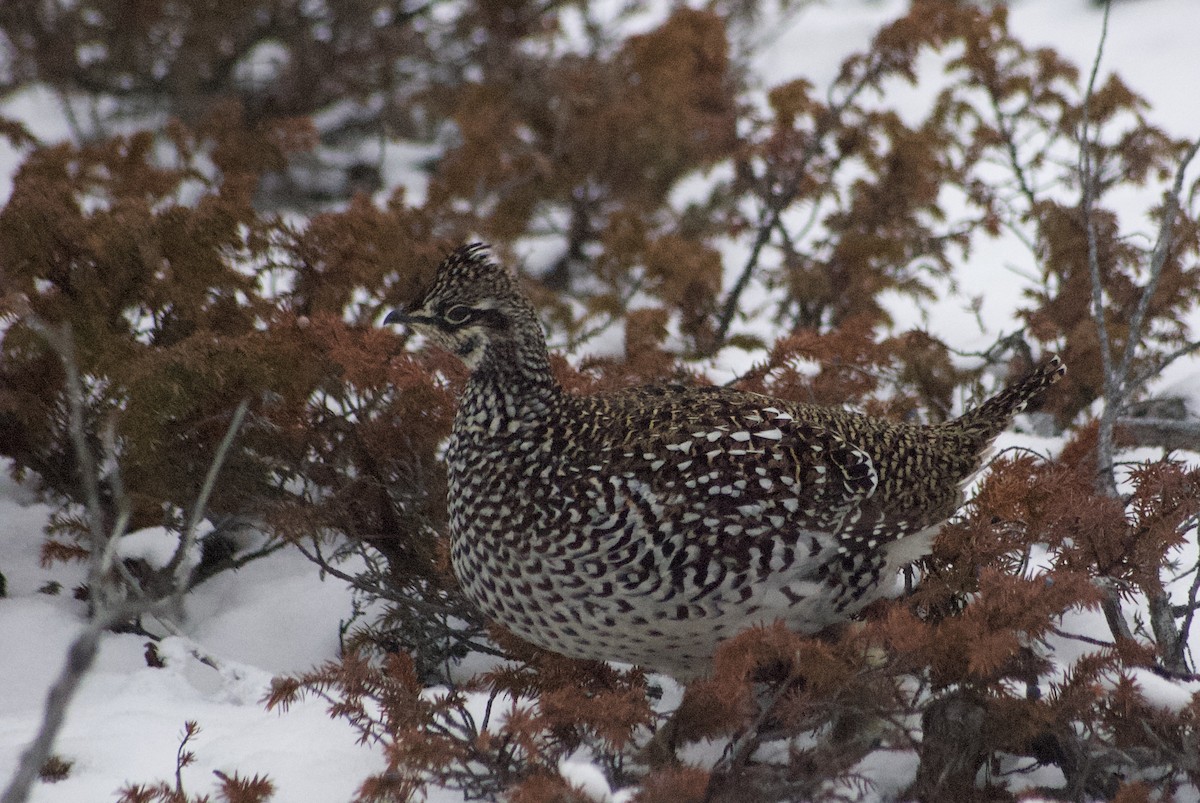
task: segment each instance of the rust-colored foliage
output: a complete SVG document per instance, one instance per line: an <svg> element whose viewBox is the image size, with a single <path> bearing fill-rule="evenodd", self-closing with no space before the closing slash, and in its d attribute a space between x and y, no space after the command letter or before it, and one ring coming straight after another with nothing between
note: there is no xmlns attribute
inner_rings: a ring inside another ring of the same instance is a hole
<svg viewBox="0 0 1200 803"><path fill-rule="evenodd" d="M206 795L191 795L165 782L149 785L136 785L123 787L119 792L118 803L266 803L274 798L275 786L269 779L263 776L255 775L249 778L244 778L237 774L227 776L221 773L217 773L219 781L216 798Z"/></svg>
<svg viewBox="0 0 1200 803"><path fill-rule="evenodd" d="M1132 667L1157 667L1168 660L1167 646L1146 638L1112 640L1099 633L1070 634L1058 628L1064 613L1100 606L1110 584L1123 595L1161 591L1160 581L1185 533L1200 512L1199 473L1171 462L1141 465L1129 473L1134 492L1122 501L1097 493L1089 463L1018 456L997 461L961 521L946 527L908 610L894 608L874 626L902 661L924 668L935 688L969 687L984 693L977 698L984 709L983 749L1028 756L1060 765L1071 783L1108 797L1115 792L1098 768L1079 765L1079 758L1110 738L1138 751L1149 751L1170 763L1159 751L1172 739L1179 745L1194 739L1194 724L1186 714L1165 711L1146 700L1128 674ZM1093 645L1056 680L1047 641L1067 643L1080 638Z"/></svg>
<svg viewBox="0 0 1200 803"><path fill-rule="evenodd" d="M127 785L118 791L118 803L213 803L214 799L208 795L187 793L183 786L181 773L182 769L195 763L196 755L188 746L202 730L195 721L187 721L184 725L181 741L176 753L175 781L173 785L163 781L149 785L137 784ZM275 790L274 783L267 777L256 774L247 778L235 772L232 776L220 771L213 771L218 780L216 801L224 803L265 803L273 797Z"/></svg>
<svg viewBox="0 0 1200 803"><path fill-rule="evenodd" d="M442 448L466 370L455 360L375 325L383 311L413 298L448 246L485 236L518 272L558 344L586 354L592 338L616 328L625 353L551 362L567 390L594 393L652 381L711 382L700 360L741 347L762 355L735 387L915 421L940 422L980 395L983 375L1057 350L1071 370L1044 402L1064 427L1093 406L1105 383L1092 297L1093 268L1101 280L1109 334L1121 354L1134 313L1147 318L1132 375L1144 379L1193 337L1180 314L1200 299L1200 231L1192 202L1180 210L1155 292L1139 307L1150 255L1109 206L1119 186L1157 186L1175 170L1184 146L1150 124L1144 103L1114 77L1083 101L1078 70L1051 51L1030 49L1009 34L1004 8L920 0L843 66L831 88L798 79L768 89L766 109L749 102L729 28L735 3L676 9L637 37L594 31L586 47L557 48L562 4L496 0L422 5L405 18L358 1L295 17L305 22L275 36L293 59L260 86L232 75L259 40L259 3L151 3L128 25L122 2L83 0L38 18L27 1L0 4L0 27L20 50L15 81L37 78L67 91L146 92L184 121L79 146L37 144L23 128L0 120L0 135L27 153L0 219L0 452L59 501L42 553L45 562L85 558L92 547L69 425L63 365L32 324L70 328L85 389L85 433L101 460L105 527L119 519L122 488L134 527L182 527L237 403L250 404L205 515L216 527L191 584L240 563L217 543L223 528L248 521L388 606L383 616L347 629L343 659L274 685L270 707L315 694L385 751L387 770L362 782L360 801L417 799L431 783L521 801L586 799L559 772L558 761L576 753L601 766L614 788L639 783L639 801L845 798L862 756L879 749L918 751L923 765L911 794L933 798L951 788L1012 797L1012 773L989 771L1015 760L1057 765L1066 779L1055 795L1144 800L1147 767L1161 788L1193 782L1200 704L1164 711L1138 685L1150 671L1176 678L1191 658L1166 636L1192 627L1196 591L1178 616L1164 585L1200 511L1200 475L1168 460L1125 471L1122 497L1097 492L1096 427L1080 427L1056 459L1010 452L991 465L969 506L942 533L904 600L874 605L865 624L809 639L769 626L730 639L709 676L690 684L673 727L680 739L730 739L715 767L644 768L637 755L657 723L651 678L542 653L486 626L460 596L449 570ZM449 132L421 200L360 196L299 221L264 211L269 182L335 135L308 119L336 99L387 110L368 121L402 133ZM978 373L960 367L952 348L923 332L890 332L888 309L954 292L948 273L978 240L1011 228L1025 237L1039 282L1026 298L1025 329L988 353ZM940 59L946 79L929 108L897 112L887 98L931 59ZM979 714L962 766L942 765L945 711ZM511 659L470 681L456 678L455 663L473 650ZM266 799L269 783L231 777L221 790L232 801ZM772 764L755 756L772 734L805 735ZM164 785L123 790L129 800L188 800ZM1151 622L1127 621L1121 603L1155 604ZM87 64L73 56L94 35L110 46ZM1083 612L1115 632L1069 633ZM369 568L348 576L337 559L355 551ZM560 249L523 265L532 241ZM770 321L779 337L751 335L748 322ZM169 55L143 45L179 41ZM1077 173L1081 146L1092 174Z"/></svg>
<svg viewBox="0 0 1200 803"><path fill-rule="evenodd" d="M173 146L167 159L151 134L137 134L83 147L53 146L31 150L0 213L0 260L5 266L0 307L6 323L0 348L0 450L19 472L30 472L65 508L52 520L43 560L78 559L90 551L88 525L71 505L85 499L69 424L64 371L57 356L33 325L69 330L85 390L84 427L103 467L99 494L107 528L128 504L129 530L161 525L182 530L236 405L246 399L250 410L204 512L218 528L202 542L203 556L188 585L241 564L222 541L239 522L259 522L276 541L316 543L336 533L375 547L387 563L374 587L404 589L469 624L473 619L438 566L438 533L444 529L444 471L435 454L451 423L453 386L462 369L444 356L404 354L398 337L373 325L386 297L411 293L438 249L423 215L399 201L381 209L364 201L318 217L302 231L260 213L253 204L257 176L280 160L302 132L285 127L249 132L236 114L220 109L196 134L175 123L165 131ZM422 641L400 640L403 647L419 649Z"/></svg>
<svg viewBox="0 0 1200 803"><path fill-rule="evenodd" d="M618 672L602 664L573 661L510 641L513 652L527 661L482 675L469 687L430 692L420 680L411 659L397 653L378 664L357 653L297 677L276 678L266 705L285 709L302 696L314 695L329 701L331 715L347 719L359 732L360 740L383 743L388 770L367 780L359 790L359 801L406 800L431 781L475 795L495 795L507 789L514 800L584 799L558 776L557 762L586 743L598 758L619 756L631 747L635 730L649 722L651 714L643 676L638 672ZM473 710L466 693L473 688L487 693L487 707L481 719Z"/></svg>
<svg viewBox="0 0 1200 803"><path fill-rule="evenodd" d="M777 341L764 362L751 369L738 383L742 389L804 402L834 406L855 405L869 413L904 420L923 413L935 421L949 418L953 391L966 380L966 374L952 367L945 345L923 333L915 331L880 340L868 318L856 318L829 332L803 329Z"/></svg>
<svg viewBox="0 0 1200 803"><path fill-rule="evenodd" d="M706 799L710 773L702 769L690 766L678 766L664 769L649 775L641 785L635 800L639 803L700 803Z"/></svg>

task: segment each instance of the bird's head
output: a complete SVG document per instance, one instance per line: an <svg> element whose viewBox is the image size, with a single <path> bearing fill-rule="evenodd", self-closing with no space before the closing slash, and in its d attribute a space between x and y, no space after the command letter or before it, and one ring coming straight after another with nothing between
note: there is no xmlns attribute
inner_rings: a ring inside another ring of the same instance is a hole
<svg viewBox="0 0 1200 803"><path fill-rule="evenodd" d="M384 320L384 324L404 324L442 348L455 354L472 370L481 365L491 346L509 344L517 351L544 351L544 335L533 308L520 291L515 278L491 259L485 245L477 243L456 248L439 266L432 284L405 308L391 311Z"/></svg>

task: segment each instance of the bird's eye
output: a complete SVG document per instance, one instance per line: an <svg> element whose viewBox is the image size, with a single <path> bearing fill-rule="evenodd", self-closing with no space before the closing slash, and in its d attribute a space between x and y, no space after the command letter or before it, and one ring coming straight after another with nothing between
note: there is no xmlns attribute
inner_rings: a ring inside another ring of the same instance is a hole
<svg viewBox="0 0 1200 803"><path fill-rule="evenodd" d="M445 321L452 325L460 325L466 323L470 318L472 314L472 309L464 305L454 305L445 310L442 316Z"/></svg>

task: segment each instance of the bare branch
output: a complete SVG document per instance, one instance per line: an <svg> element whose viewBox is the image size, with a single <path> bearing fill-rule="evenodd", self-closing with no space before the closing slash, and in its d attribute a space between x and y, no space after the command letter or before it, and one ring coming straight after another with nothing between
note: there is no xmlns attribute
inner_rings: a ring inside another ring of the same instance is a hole
<svg viewBox="0 0 1200 803"><path fill-rule="evenodd" d="M28 327L43 337L58 356L64 368L66 385L65 391L68 410L68 428L77 463L79 478L83 488L86 513L90 533L94 539L89 580L94 592L102 581L104 562L113 556L105 554L109 544L123 533L106 533L105 517L101 500L98 465L92 447L88 442L84 417L85 397L73 338L69 324L53 327L31 311L22 317Z"/></svg>
<svg viewBox="0 0 1200 803"><path fill-rule="evenodd" d="M784 195L787 200L780 198L772 199L772 203L764 210L763 217L760 221L756 238L742 271L727 297L719 319L713 343L714 351L724 345L737 310L741 297L758 267L762 250L768 242L772 231L782 212L782 207L790 203L789 193Z"/></svg>
<svg viewBox="0 0 1200 803"><path fill-rule="evenodd" d="M1179 210L1186 170L1200 148L1200 137L1186 151L1177 168L1171 190L1167 194L1165 201L1157 239L1148 268L1147 281L1129 323L1129 332L1117 377L1122 393L1127 395L1130 391L1128 380L1134 351L1140 341L1152 298L1156 290L1169 255L1175 232L1175 225Z"/></svg>
<svg viewBox="0 0 1200 803"><path fill-rule="evenodd" d="M774 192L767 190L764 208L761 213L757 236L741 273L727 296L718 320L712 347L713 353L721 348L726 341L741 298L751 279L758 269L762 251L770 240L771 234L781 222L783 213L794 200L799 188L799 179L793 179L786 187ZM827 113L821 116L798 161L794 175L799 176L805 173L808 165L821 151L821 140L840 123L844 114L853 102L882 71L884 64L876 63L862 74L840 101L835 102L830 98Z"/></svg>
<svg viewBox="0 0 1200 803"><path fill-rule="evenodd" d="M1147 594L1151 628L1155 638L1156 648L1163 668L1174 675L1184 675L1189 674L1185 653L1186 643L1181 640L1181 635L1177 627L1169 595L1160 588L1156 593Z"/></svg>
<svg viewBox="0 0 1200 803"><path fill-rule="evenodd" d="M1123 417L1116 420L1116 425L1120 427L1123 433L1129 434L1137 445L1158 447L1169 450L1192 449L1200 442L1200 421L1192 420L1179 420L1160 418L1135 418Z"/></svg>
<svg viewBox="0 0 1200 803"><path fill-rule="evenodd" d="M95 615L70 645L62 669L47 695L42 722L36 736L23 753L17 769L4 793L0 803L25 803L33 783L37 780L40 769L51 753L54 741L62 725L68 708L82 680L91 668L98 650L99 642L107 629L118 622L147 612L152 607L141 601L116 604L105 612Z"/></svg>
<svg viewBox="0 0 1200 803"><path fill-rule="evenodd" d="M1124 616L1120 600L1119 591L1112 582L1101 579L1099 584L1103 594L1101 601L1101 610L1105 617L1110 630L1117 641L1134 641L1134 636Z"/></svg>
<svg viewBox="0 0 1200 803"><path fill-rule="evenodd" d="M1173 351L1159 357L1153 365L1134 375L1127 383L1128 392L1131 396L1139 391L1152 379L1159 375L1165 368L1179 359L1200 351L1200 339L1183 345Z"/></svg>
<svg viewBox="0 0 1200 803"><path fill-rule="evenodd" d="M93 549L93 568L90 582L93 588L98 587L110 577L110 573L115 569L123 581L140 594L139 584L122 561L116 561L116 551L121 538L125 533L132 513L128 498L124 491L123 480L117 458L118 453L116 445L115 422L110 418L103 429L102 436L105 457L111 462L113 467L110 479L112 490L112 498L117 511L116 520L105 544L97 557L97 551Z"/></svg>
<svg viewBox="0 0 1200 803"><path fill-rule="evenodd" d="M249 400L243 399L238 406L210 464L199 493L193 505L190 517L175 551L165 570L174 576L174 585L177 596L187 590L188 584L183 568L185 558L193 550L197 537L197 531L205 512L218 475L248 410Z"/></svg>
<svg viewBox="0 0 1200 803"><path fill-rule="evenodd" d="M109 479L117 515L112 527L106 527L100 492L100 467L88 439L84 414L86 399L69 325L53 328L31 312L23 317L29 327L43 336L62 362L65 373L70 435L85 496L90 542L89 586L91 590L92 618L69 647L64 665L47 696L38 733L24 752L0 803L24 803L51 751L68 709L84 677L92 667L103 633L117 623L148 614L163 614L163 606L173 604L185 586L180 580L175 594L156 600L149 599L116 558L116 549L128 523L130 507L118 466ZM209 470L188 527L193 538L221 465L245 413L246 402L242 402ZM115 430L111 422L101 436L108 456L116 466ZM112 574L114 569L123 573L129 599L119 599Z"/></svg>
<svg viewBox="0 0 1200 803"><path fill-rule="evenodd" d="M1200 607L1200 574L1200 558L1198 558L1193 580L1189 589L1186 606L1186 612L1183 616L1183 620L1179 626L1179 637L1184 645L1189 644L1189 636L1197 608Z"/></svg>
<svg viewBox="0 0 1200 803"><path fill-rule="evenodd" d="M1097 483L1104 492L1111 496L1116 496L1116 486L1113 471L1113 456L1114 450L1112 421L1123 401L1120 397L1121 385L1116 379L1112 350L1112 342L1109 336L1094 211L1096 200L1096 168L1092 160L1093 144L1089 130L1091 125L1091 104L1107 35L1111 3L1105 3L1101 34L1084 97L1079 135L1080 144L1079 173L1081 184L1081 210L1086 233L1088 265L1091 277L1092 304L1097 330L1104 381L1105 410L1101 418L1097 447L1098 469Z"/></svg>

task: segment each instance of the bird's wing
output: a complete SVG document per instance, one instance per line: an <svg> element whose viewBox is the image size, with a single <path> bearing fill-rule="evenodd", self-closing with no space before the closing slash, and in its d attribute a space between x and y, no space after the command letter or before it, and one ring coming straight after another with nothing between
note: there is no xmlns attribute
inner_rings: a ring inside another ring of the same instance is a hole
<svg viewBox="0 0 1200 803"><path fill-rule="evenodd" d="M877 465L869 452L805 413L804 406L789 406L756 394L704 389L653 390L640 388L629 396L637 402L626 409L636 411L606 430L623 432L623 438L597 445L611 474L635 477L652 487L662 502L724 517L754 519L759 505L764 522L774 531L800 530L822 532L840 539L872 532L880 515L873 501L879 482Z"/></svg>

